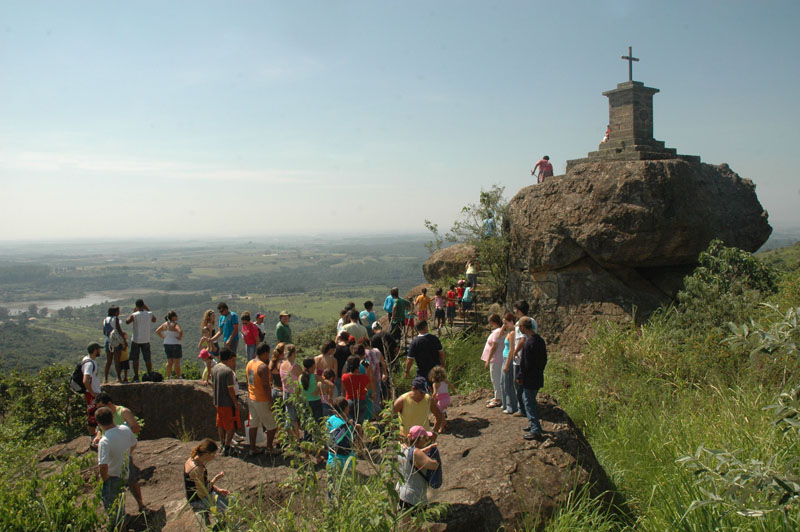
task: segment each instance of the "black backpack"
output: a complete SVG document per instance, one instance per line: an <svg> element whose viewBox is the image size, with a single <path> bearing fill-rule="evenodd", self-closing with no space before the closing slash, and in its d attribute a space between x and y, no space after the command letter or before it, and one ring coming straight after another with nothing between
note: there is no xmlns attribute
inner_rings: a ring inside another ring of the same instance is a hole
<svg viewBox="0 0 800 532"><path fill-rule="evenodd" d="M87 390L86 389L83 383L83 364L88 361L82 359L76 366L68 382L70 389L77 394L85 394ZM94 366L95 362L90 359L89 362ZM93 367L92 371L94 371L94 367Z"/></svg>
<svg viewBox="0 0 800 532"><path fill-rule="evenodd" d="M163 376L155 370L151 372L147 372L142 375L141 382L163 382Z"/></svg>

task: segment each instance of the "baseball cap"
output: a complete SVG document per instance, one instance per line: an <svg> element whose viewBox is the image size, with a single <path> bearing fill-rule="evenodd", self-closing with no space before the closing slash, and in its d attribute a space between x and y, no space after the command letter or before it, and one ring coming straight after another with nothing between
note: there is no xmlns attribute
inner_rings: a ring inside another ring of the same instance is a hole
<svg viewBox="0 0 800 532"><path fill-rule="evenodd" d="M433 433L426 430L421 426L417 425L410 428L408 434L411 438L411 439L415 440L423 436L425 436L429 438L433 438Z"/></svg>
<svg viewBox="0 0 800 532"><path fill-rule="evenodd" d="M103 345L97 342L92 342L88 344L87 348L87 352L90 353L98 349L102 350L103 346Z"/></svg>
<svg viewBox="0 0 800 532"><path fill-rule="evenodd" d="M207 359L211 357L211 355L207 349L204 349L200 351L198 355L198 358L203 359Z"/></svg>
<svg viewBox="0 0 800 532"><path fill-rule="evenodd" d="M371 326L373 331L381 330L382 328L381 324L377 321L375 321Z"/></svg>
<svg viewBox="0 0 800 532"><path fill-rule="evenodd" d="M265 315L263 313L259 313L256 315L256 319L263 318L264 318Z"/></svg>
<svg viewBox="0 0 800 532"><path fill-rule="evenodd" d="M427 392L428 388L428 384L426 379L421 376L416 376L412 381L412 388L414 388L422 391Z"/></svg>

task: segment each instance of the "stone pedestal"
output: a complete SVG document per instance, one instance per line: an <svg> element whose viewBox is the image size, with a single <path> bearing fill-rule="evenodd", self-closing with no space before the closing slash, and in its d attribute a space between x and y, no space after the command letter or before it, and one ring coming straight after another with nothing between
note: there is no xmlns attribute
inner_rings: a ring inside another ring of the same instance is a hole
<svg viewBox="0 0 800 532"><path fill-rule="evenodd" d="M609 100L609 119L610 133L608 141L600 144L597 151L590 152L587 158L567 161L567 173L574 165L587 162L674 159L680 159L693 162L700 162L699 156L679 155L675 149L666 147L664 142L653 139L653 95L659 92L659 89L644 86L642 82L628 81L617 85L617 88L603 93Z"/></svg>

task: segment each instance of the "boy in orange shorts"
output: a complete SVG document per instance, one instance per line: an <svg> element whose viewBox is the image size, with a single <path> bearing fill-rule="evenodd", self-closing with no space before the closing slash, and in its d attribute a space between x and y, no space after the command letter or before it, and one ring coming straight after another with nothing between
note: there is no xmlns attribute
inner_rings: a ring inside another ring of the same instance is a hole
<svg viewBox="0 0 800 532"><path fill-rule="evenodd" d="M225 456L230 456L233 435L235 430L241 426L238 404L235 391L235 384L236 354L231 349L226 347L220 351L220 363L214 366L211 371L211 377L214 387L214 404L216 408L216 424L222 445L221 454Z"/></svg>

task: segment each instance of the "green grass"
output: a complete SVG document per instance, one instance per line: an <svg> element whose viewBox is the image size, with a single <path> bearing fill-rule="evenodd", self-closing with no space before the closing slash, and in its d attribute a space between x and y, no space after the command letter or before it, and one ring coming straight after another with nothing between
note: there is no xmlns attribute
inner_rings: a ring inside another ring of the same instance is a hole
<svg viewBox="0 0 800 532"><path fill-rule="evenodd" d="M757 254L756 257L764 263L784 271L796 271L800 269L800 242L793 245L771 250Z"/></svg>
<svg viewBox="0 0 800 532"><path fill-rule="evenodd" d="M751 348L722 343L728 332L725 323L715 327L696 319L696 327L675 332L678 324L693 323L689 316L658 315L642 327L608 327L599 330L589 344L583 359L578 364L552 355L545 376L545 391L553 395L586 435L596 455L632 511L632 519L621 524L610 517L601 525L574 525L577 530L603 529L610 522L610 530L663 531L787 531L800 529L800 507L788 502L785 513L777 511L758 518L737 514L735 504L704 506L689 510L694 501L709 498L705 490L718 489L708 483L697 485L692 473L676 461L683 456L694 454L698 448L727 450L743 461L758 460L796 479L800 477L800 443L795 432L783 433L773 425L773 413L763 407L773 403L782 388L769 364L784 364L779 360L751 356ZM775 303L798 305L798 275L793 273L781 281L778 293L769 297ZM560 519L567 523L602 512L597 502L587 501L561 511ZM782 315L760 306L749 311L757 327L767 329ZM789 385L798 383L798 373L794 360L788 364ZM742 499L743 503L780 508L764 499ZM717 483L721 491L727 484ZM747 475L738 482L747 483Z"/></svg>

